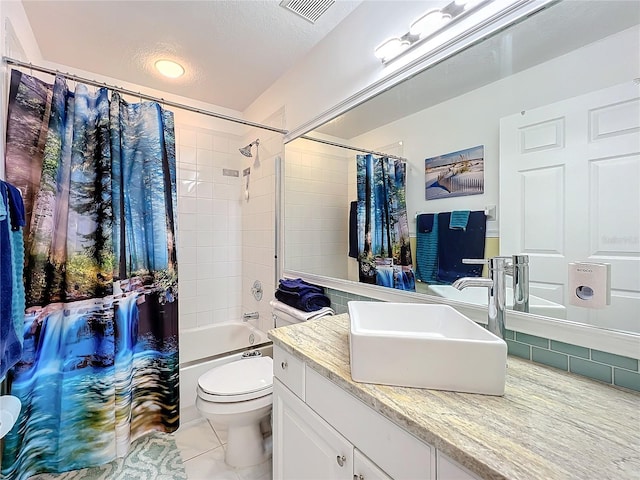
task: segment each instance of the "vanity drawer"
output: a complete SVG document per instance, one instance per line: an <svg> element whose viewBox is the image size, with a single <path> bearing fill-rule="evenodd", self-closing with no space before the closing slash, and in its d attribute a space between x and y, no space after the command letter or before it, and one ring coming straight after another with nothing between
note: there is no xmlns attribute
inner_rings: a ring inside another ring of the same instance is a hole
<svg viewBox="0 0 640 480"><path fill-rule="evenodd" d="M274 375L297 396L301 399L305 401L305 375L304 362L274 344L273 349L273 361Z"/></svg>
<svg viewBox="0 0 640 480"><path fill-rule="evenodd" d="M405 431L306 365L305 379L306 383L306 403L386 473L394 479L435 479L435 449Z"/></svg>

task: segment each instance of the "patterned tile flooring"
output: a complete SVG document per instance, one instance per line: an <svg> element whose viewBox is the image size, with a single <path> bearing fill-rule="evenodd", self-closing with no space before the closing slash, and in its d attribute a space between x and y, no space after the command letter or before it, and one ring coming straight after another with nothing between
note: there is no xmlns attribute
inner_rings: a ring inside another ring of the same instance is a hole
<svg viewBox="0 0 640 480"><path fill-rule="evenodd" d="M224 453L226 446L226 431L220 429L214 430L205 419L198 419L182 425L174 435L176 443L181 453L187 475L189 480L272 480L272 463L270 459L257 466L239 469L228 466L224 461Z"/></svg>

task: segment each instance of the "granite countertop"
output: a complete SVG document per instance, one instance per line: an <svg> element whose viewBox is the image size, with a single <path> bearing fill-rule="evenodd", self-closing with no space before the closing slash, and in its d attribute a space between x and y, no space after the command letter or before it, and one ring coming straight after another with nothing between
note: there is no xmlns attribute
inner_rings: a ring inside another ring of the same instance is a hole
<svg viewBox="0 0 640 480"><path fill-rule="evenodd" d="M523 479L539 480L564 479L594 480L615 479L640 479L640 395L509 356L505 394L501 397L359 383L351 380L348 337L349 321L347 313L271 330L269 336L277 346L306 362L308 366L349 392L393 422L452 458L482 478L518 480Z"/></svg>

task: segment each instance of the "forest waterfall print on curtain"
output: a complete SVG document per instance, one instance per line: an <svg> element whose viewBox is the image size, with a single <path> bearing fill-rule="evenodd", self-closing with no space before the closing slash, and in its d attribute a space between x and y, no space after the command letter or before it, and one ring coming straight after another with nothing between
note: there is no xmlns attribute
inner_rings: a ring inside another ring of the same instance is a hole
<svg viewBox="0 0 640 480"><path fill-rule="evenodd" d="M406 205L406 165L403 161L370 155L356 155L357 167L357 197L358 249L359 277L361 282L379 285L404 290L415 291L415 279L413 270Z"/></svg>
<svg viewBox="0 0 640 480"><path fill-rule="evenodd" d="M8 375L10 392L22 401L22 409L15 427L4 439L2 473L8 478L26 478L39 472L60 472L103 464L125 454L133 440L152 431L174 432L179 424L177 275L175 221L177 197L173 114L152 102L129 104L103 87L93 92L80 83L72 93L60 77L51 85L33 77L12 71L7 122L6 178L22 191L28 218L25 230L25 282L27 302L24 327L24 352L21 360Z"/></svg>

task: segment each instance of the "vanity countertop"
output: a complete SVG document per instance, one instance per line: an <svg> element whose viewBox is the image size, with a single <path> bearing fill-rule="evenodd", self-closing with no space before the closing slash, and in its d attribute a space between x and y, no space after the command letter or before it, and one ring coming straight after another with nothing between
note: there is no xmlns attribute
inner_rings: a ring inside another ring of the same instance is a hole
<svg viewBox="0 0 640 480"><path fill-rule="evenodd" d="M351 379L348 341L349 319L347 313L271 330L269 336L277 346L306 362L308 366L355 396L388 419L438 449L482 478L515 480L566 479L593 480L616 479L640 479L640 395L509 356L505 392L503 397L359 383Z"/></svg>

